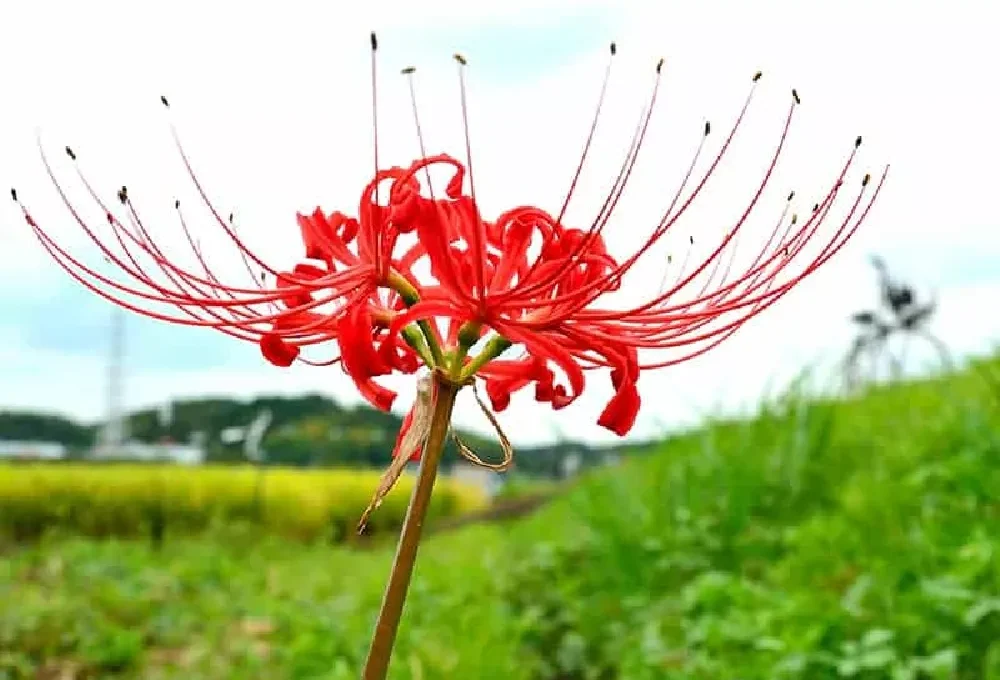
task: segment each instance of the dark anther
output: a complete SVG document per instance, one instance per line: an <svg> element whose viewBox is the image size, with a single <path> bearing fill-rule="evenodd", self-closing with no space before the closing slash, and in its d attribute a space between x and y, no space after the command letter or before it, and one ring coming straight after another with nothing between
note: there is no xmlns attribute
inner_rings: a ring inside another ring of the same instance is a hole
<svg viewBox="0 0 1000 680"><path fill-rule="evenodd" d="M123 205L127 203L128 199L127 187L123 185L119 191L117 195L119 200Z"/></svg>
<svg viewBox="0 0 1000 680"><path fill-rule="evenodd" d="M693 245L694 241L693 239L693 235L690 235L689 238L690 245Z"/></svg>
<svg viewBox="0 0 1000 680"><path fill-rule="evenodd" d="M18 200L17 192L15 188L11 188L10 193L13 201L17 202Z"/></svg>
<svg viewBox="0 0 1000 680"><path fill-rule="evenodd" d="M616 53L617 48L615 42L611 42L610 45L610 53L613 57Z"/></svg>
<svg viewBox="0 0 1000 680"><path fill-rule="evenodd" d="M858 136L855 141L855 148L861 147L860 146L862 142L862 137Z"/></svg>
<svg viewBox="0 0 1000 680"><path fill-rule="evenodd" d="M783 249L783 255L784 257L788 257L789 251L787 246L786 245Z"/></svg>
<svg viewBox="0 0 1000 680"><path fill-rule="evenodd" d="M705 124L704 131L704 135L707 136L709 135L711 130L711 126L710 121L706 121Z"/></svg>
<svg viewBox="0 0 1000 680"><path fill-rule="evenodd" d="M456 61L460 64L464 66L467 65L467 61L465 57L459 53L455 53L453 56Z"/></svg>
<svg viewBox="0 0 1000 680"><path fill-rule="evenodd" d="M793 200L795 193L794 191L791 191L789 194L787 199L789 202Z"/></svg>
<svg viewBox="0 0 1000 680"><path fill-rule="evenodd" d="M231 223L232 223L234 219L234 215L233 213L229 213L228 217L228 221Z"/></svg>
<svg viewBox="0 0 1000 680"><path fill-rule="evenodd" d="M672 261L672 256L673 255L669 254L667 256L667 262L669 265Z"/></svg>
<svg viewBox="0 0 1000 680"><path fill-rule="evenodd" d="M796 89L792 89L792 95L794 100L796 104L801 104L801 101Z"/></svg>
<svg viewBox="0 0 1000 680"><path fill-rule="evenodd" d="M814 204L813 209L812 207L812 212L817 212L819 207L819 204Z"/></svg>
<svg viewBox="0 0 1000 680"><path fill-rule="evenodd" d="M78 158L77 157L75 153L70 146L66 146L65 149L66 154L74 161Z"/></svg>
<svg viewBox="0 0 1000 680"><path fill-rule="evenodd" d="M868 185L867 184L869 183L871 178L870 174L866 173L863 179L862 184L863 187Z"/></svg>
<svg viewBox="0 0 1000 680"><path fill-rule="evenodd" d="M378 44L376 33L374 31L370 33L371 50L377 50Z"/></svg>
<svg viewBox="0 0 1000 680"><path fill-rule="evenodd" d="M416 69L414 69L416 68L411 66L403 69L402 69L401 73L404 75L409 75L414 73Z"/></svg>
<svg viewBox="0 0 1000 680"><path fill-rule="evenodd" d="M660 75L665 60L662 58L660 58L656 66L656 73Z"/></svg>
<svg viewBox="0 0 1000 680"><path fill-rule="evenodd" d="M791 225L795 225L797 222L798 217L797 214L793 214L791 221Z"/></svg>
<svg viewBox="0 0 1000 680"><path fill-rule="evenodd" d="M762 76L762 72L758 70L753 77L753 82L758 82Z"/></svg>
<svg viewBox="0 0 1000 680"><path fill-rule="evenodd" d="M180 205L180 203L179 199L175 199L175 201L174 205L175 209L179 209Z"/></svg>
<svg viewBox="0 0 1000 680"><path fill-rule="evenodd" d="M168 99L164 96L161 95L160 100L164 107L169 108L169 104Z"/></svg>

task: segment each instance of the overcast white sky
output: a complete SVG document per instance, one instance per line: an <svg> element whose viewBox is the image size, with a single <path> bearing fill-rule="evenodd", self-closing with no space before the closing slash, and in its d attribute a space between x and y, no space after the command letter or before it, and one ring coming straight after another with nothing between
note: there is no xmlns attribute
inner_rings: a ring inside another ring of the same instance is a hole
<svg viewBox="0 0 1000 680"><path fill-rule="evenodd" d="M268 4L205 2L50 2L39 0L5 7L0 39L5 94L0 109L0 185L13 185L54 235L91 255L47 180L34 143L37 127L67 181L73 173L60 149L73 145L89 177L110 196L124 182L165 243L177 242L171 208L175 196L190 196L158 97L167 93L188 151L215 201L233 211L252 244L276 263L290 263L300 249L293 213L315 208L353 210L371 171L368 30L380 32L381 161L406 164L417 153L400 67L417 65L421 113L431 151L463 153L453 51L468 56L477 193L487 215L529 201L556 211L587 130L610 39L621 46L608 111L581 200L570 216L585 219L620 159L659 55L667 58L662 104L635 182L608 233L612 249L624 254L662 209L665 191L683 170L705 117L721 132L733 119L755 70L765 71L755 106L727 168L676 236L719 233L752 195L794 85L804 98L764 221L773 217L789 187L810 198L825 189L857 133L865 137L859 170L893 166L883 196L857 238L819 274L711 354L682 366L641 378L645 406L634 436L750 401L814 361L843 354L851 337L847 315L874 300L874 281L866 260L874 252L939 296L941 309L933 330L959 354L984 352L1000 339L1000 219L993 204L998 176L1000 104L995 103L998 10L993 2L706 2L694 3L504 2L388 2L345 6L327 1ZM93 420L103 415L110 306L71 283L34 242L13 204L0 205L0 408L45 409ZM172 397L318 391L357 403L350 381L337 369L276 369L263 363L256 348L208 331L165 326L128 317L126 407L150 406ZM502 416L516 442L549 439L557 432L590 439L609 439L594 423L609 393L606 378L595 377L579 404L555 415L525 394ZM458 408L459 423L475 427L484 425L470 398ZM660 277L654 266L631 285L655 287ZM913 351L914 369L934 355ZM189 218L208 229L207 215L193 211ZM397 407L405 408L410 393L404 383ZM206 234L205 248L225 248Z"/></svg>

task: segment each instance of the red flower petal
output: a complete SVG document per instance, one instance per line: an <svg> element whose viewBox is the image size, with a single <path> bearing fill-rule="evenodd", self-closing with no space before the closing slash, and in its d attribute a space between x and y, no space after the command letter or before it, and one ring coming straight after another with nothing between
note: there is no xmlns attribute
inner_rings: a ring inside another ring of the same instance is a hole
<svg viewBox="0 0 1000 680"><path fill-rule="evenodd" d="M276 280L276 285L279 290L288 290L287 294L281 299L288 309L306 305L313 301L312 295L304 288L304 284L300 281L319 278L326 275L326 271L313 265L303 263L295 266L291 274L279 274Z"/></svg>
<svg viewBox="0 0 1000 680"><path fill-rule="evenodd" d="M607 405L601 414L598 420L599 425L608 429L620 436L627 434L634 425L641 405L641 398L634 382L630 378L622 381L615 395Z"/></svg>
<svg viewBox="0 0 1000 680"><path fill-rule="evenodd" d="M366 300L355 302L338 324L338 339L341 351L342 366L355 383L362 396L378 409L388 412L396 396L395 392L376 383L372 378L379 375L384 375L391 372L391 368L374 348L372 338L373 326Z"/></svg>
<svg viewBox="0 0 1000 680"><path fill-rule="evenodd" d="M300 347L287 343L278 334L270 333L262 336L259 342L259 346L263 355L267 361L276 366L283 367L289 367L300 354Z"/></svg>

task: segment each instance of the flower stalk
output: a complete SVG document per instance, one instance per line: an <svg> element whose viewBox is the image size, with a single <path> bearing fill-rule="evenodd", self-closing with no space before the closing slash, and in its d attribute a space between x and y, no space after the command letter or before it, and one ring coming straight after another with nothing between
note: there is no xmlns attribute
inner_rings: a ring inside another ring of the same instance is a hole
<svg viewBox="0 0 1000 680"><path fill-rule="evenodd" d="M416 559L424 524L450 424L454 404L460 386L436 371L433 378L435 399L430 426L421 459L417 480L410 499L383 599L376 622L362 677L366 680L384 680L387 676L391 655Z"/></svg>

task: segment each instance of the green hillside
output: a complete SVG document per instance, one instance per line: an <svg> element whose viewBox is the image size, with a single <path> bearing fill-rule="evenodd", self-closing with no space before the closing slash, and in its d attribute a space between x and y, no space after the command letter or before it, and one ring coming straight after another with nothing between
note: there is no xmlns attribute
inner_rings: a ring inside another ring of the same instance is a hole
<svg viewBox="0 0 1000 680"><path fill-rule="evenodd" d="M424 546L395 657L392 677L532 680L852 678L867 680L1000 678L1000 357L949 378L875 390L849 403L780 399L747 423L722 423L673 439L613 470L590 473L575 489L527 520L478 526L435 537ZM355 679L391 557L390 548L361 552L232 535L212 542L203 539L169 542L158 554L144 543L61 541L11 551L0 565L0 677L261 678Z"/></svg>

